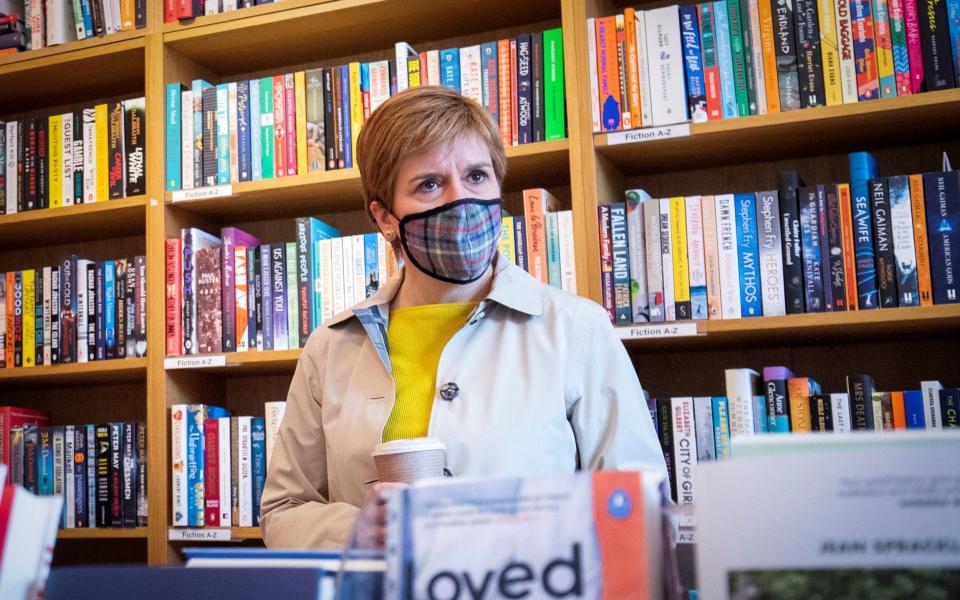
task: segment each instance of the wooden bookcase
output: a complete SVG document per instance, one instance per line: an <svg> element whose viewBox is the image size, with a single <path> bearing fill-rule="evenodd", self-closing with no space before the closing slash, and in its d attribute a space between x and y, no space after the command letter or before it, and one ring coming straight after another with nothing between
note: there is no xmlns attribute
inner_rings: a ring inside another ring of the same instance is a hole
<svg viewBox="0 0 960 600"><path fill-rule="evenodd" d="M838 181L846 179L846 152L855 149L875 150L884 175L936 169L941 148L960 156L960 89L895 99L692 125L691 136L645 143L612 144L606 135L592 133L588 78L586 18L613 14L628 4L592 0L293 0L177 23L162 23L162 1L149 2L148 29L0 58L0 120L20 114L89 104L107 97L142 94L147 98L147 194L119 201L0 216L0 271L50 263L70 251L99 258L146 253L148 260L148 358L0 371L0 403L36 407L50 412L58 424L142 419L148 423L149 526L133 529L62 530L54 564L108 562L178 563L183 542L170 541L169 406L186 402L220 403L238 414L263 414L263 402L284 399L300 350L227 354L224 367L168 370L164 368L164 240L188 225L215 231L226 225L239 225L268 243L294 240L292 217L317 214L348 234L373 230L362 212L359 173L354 169L236 184L231 197L176 203L164 189L164 84L201 77L215 83L301 69L392 57L394 43L404 39L419 50L470 44L562 25L564 30L568 139L508 148L509 174L504 188L508 206L525 186L548 186L574 214L579 293L600 301L596 205L622 200L625 188L644 187L654 195L755 191L775 186L777 170L795 165L809 181ZM960 378L960 305L854 313L835 313L697 323L698 336L672 339L624 340L646 388L655 396L721 393L724 367L782 364L819 379L826 389L840 390L844 374L872 372L881 388L915 388L921 378L938 378L954 386ZM232 528L231 537L241 543L261 543L258 528Z"/></svg>

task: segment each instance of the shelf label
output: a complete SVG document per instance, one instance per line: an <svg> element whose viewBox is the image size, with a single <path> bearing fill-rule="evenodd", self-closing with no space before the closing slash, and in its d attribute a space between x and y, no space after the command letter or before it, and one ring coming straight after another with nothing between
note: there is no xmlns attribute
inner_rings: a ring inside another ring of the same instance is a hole
<svg viewBox="0 0 960 600"><path fill-rule="evenodd" d="M165 358L164 363L165 369L191 369L215 367L222 367L226 365L226 358L224 354L218 355L191 356L171 357Z"/></svg>
<svg viewBox="0 0 960 600"><path fill-rule="evenodd" d="M232 541L231 530L228 528L210 529L202 528L168 528L168 540L171 541L211 542Z"/></svg>
<svg viewBox="0 0 960 600"><path fill-rule="evenodd" d="M172 197L173 202L183 202L233 196L232 185L220 185L218 186L210 186L186 190L174 191Z"/></svg>
<svg viewBox="0 0 960 600"><path fill-rule="evenodd" d="M618 327L617 330L620 339L624 340L658 338L689 337L698 335L696 322L687 322L685 323L672 323L641 325L626 327Z"/></svg>
<svg viewBox="0 0 960 600"><path fill-rule="evenodd" d="M690 135L690 123L683 123L672 125L616 132L607 134L607 145L615 145L647 142L673 138L685 137Z"/></svg>

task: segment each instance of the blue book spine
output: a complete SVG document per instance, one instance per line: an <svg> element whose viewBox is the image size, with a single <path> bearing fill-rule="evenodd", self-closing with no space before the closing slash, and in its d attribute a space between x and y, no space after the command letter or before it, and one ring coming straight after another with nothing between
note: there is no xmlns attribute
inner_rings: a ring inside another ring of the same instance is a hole
<svg viewBox="0 0 960 600"><path fill-rule="evenodd" d="M705 85L701 48L697 5L684 5L679 7L681 34L684 51L684 63L686 76L689 117L695 122L703 122L708 121Z"/></svg>
<svg viewBox="0 0 960 600"><path fill-rule="evenodd" d="M287 285L286 276L285 244L270 245L271 263L271 273L270 302L273 325L273 349L288 349L288 304L286 296Z"/></svg>
<svg viewBox="0 0 960 600"><path fill-rule="evenodd" d="M237 83L237 132L239 181L252 181L251 147L251 121L250 108L249 81L244 80Z"/></svg>
<svg viewBox="0 0 960 600"><path fill-rule="evenodd" d="M801 235L805 296L807 312L824 312L821 249L820 243L818 209L816 194L816 188L812 187L800 188L799 196Z"/></svg>
<svg viewBox="0 0 960 600"><path fill-rule="evenodd" d="M625 203L611 203L609 207L610 217L610 233L612 250L615 318L617 324L628 324L632 322L632 306L630 302L630 288L629 253Z"/></svg>
<svg viewBox="0 0 960 600"><path fill-rule="evenodd" d="M873 236L871 195L868 182L876 177L876 163L871 154L864 152L857 152L849 154L850 176L850 189L854 229L853 233L859 310L879 308L879 301L876 276L876 263Z"/></svg>
<svg viewBox="0 0 960 600"><path fill-rule="evenodd" d="M516 40L517 52L517 105L518 143L523 144L533 142L532 79L532 36L528 34L518 35Z"/></svg>
<svg viewBox="0 0 960 600"><path fill-rule="evenodd" d="M360 65L360 90L361 94L367 93L368 95L371 90L369 71L369 63L361 62ZM422 73L420 77L423 77Z"/></svg>
<svg viewBox="0 0 960 600"><path fill-rule="evenodd" d="M871 0L850 0L851 19L852 23L854 59L858 67L857 75L859 81L861 73L859 65L872 63L876 65L875 37L872 35L862 38L856 34L859 28L865 29L870 26L864 24L873 22L871 18ZM879 78L866 85L858 84L858 92L859 101L873 100L880 98L879 87Z"/></svg>
<svg viewBox="0 0 960 600"><path fill-rule="evenodd" d="M96 468L95 424L88 424L86 427L86 467L87 471L86 482L87 520L88 526L95 525L96 505Z"/></svg>
<svg viewBox="0 0 960 600"><path fill-rule="evenodd" d="M262 297L261 311L261 315L263 346L263 350L273 350L274 346L273 341L274 330L272 314L270 308L272 300L272 289L271 246L265 244L260 246L260 268Z"/></svg>
<svg viewBox="0 0 960 600"><path fill-rule="evenodd" d="M105 355L108 359L116 357L116 344L117 340L116 321L116 287L115 283L116 279L116 265L115 261L109 260L104 262L104 302L105 324L104 328L105 336Z"/></svg>
<svg viewBox="0 0 960 600"><path fill-rule="evenodd" d="M514 216L515 238L516 265L528 272L528 267L526 251L526 236L525 217L521 216Z"/></svg>
<svg viewBox="0 0 960 600"><path fill-rule="evenodd" d="M313 286L312 303L313 301L313 328L315 329L323 322L323 309L321 289L322 283L321 278L322 274L320 252L320 239L311 238L310 243L312 250L312 263L311 267Z"/></svg>
<svg viewBox="0 0 960 600"><path fill-rule="evenodd" d="M924 400L922 391L918 390L908 390L904 392L904 399L906 422L907 429L926 429L925 423Z"/></svg>
<svg viewBox="0 0 960 600"><path fill-rule="evenodd" d="M947 17L951 47L951 54L955 78L960 83L960 0L946 0L946 5Z"/></svg>
<svg viewBox="0 0 960 600"><path fill-rule="evenodd" d="M187 412L187 452L186 461L188 500L187 506L188 526L195 527L203 526L205 522L204 515L204 443L203 422L207 415L207 407L203 405L189 405Z"/></svg>
<svg viewBox="0 0 960 600"><path fill-rule="evenodd" d="M754 426L754 433L768 433L768 418L766 406L765 397L761 395L754 395L753 400Z"/></svg>
<svg viewBox="0 0 960 600"><path fill-rule="evenodd" d="M260 508L260 502L265 483L266 471L265 444L265 421L263 417L256 417L252 419L251 444L252 470L252 492L253 526L259 526Z"/></svg>
<svg viewBox="0 0 960 600"><path fill-rule="evenodd" d="M547 248L548 270L548 279L551 286L561 288L562 284L561 280L562 276L561 271L560 257L558 215L553 212L548 212L546 216L547 224Z"/></svg>
<svg viewBox="0 0 960 600"><path fill-rule="evenodd" d="M81 0L80 3L84 29L85 39L94 37L93 22L89 0Z"/></svg>
<svg viewBox="0 0 960 600"><path fill-rule="evenodd" d="M179 83L171 83L166 86L166 134L165 138L166 148L166 162L165 166L167 191L181 190L181 161L182 153L181 130L181 96Z"/></svg>
<svg viewBox="0 0 960 600"><path fill-rule="evenodd" d="M498 53L497 42L489 42L481 45L481 72L484 106L492 116L494 123L499 123L498 80Z"/></svg>
<svg viewBox="0 0 960 600"><path fill-rule="evenodd" d="M369 297L378 290L381 283L379 280L379 268L378 243L377 234L372 233L368 233L364 235L364 265L365 297Z"/></svg>
<svg viewBox="0 0 960 600"><path fill-rule="evenodd" d="M960 171L925 173L923 179L928 237L929 241L931 276L935 304L960 303L960 285L956 270L958 264L960 247Z"/></svg>
<svg viewBox="0 0 960 600"><path fill-rule="evenodd" d="M229 131L229 86L225 84L216 85L217 97L217 110L216 127L217 141L216 145L217 163L217 183L221 185L230 184L230 154Z"/></svg>
<svg viewBox="0 0 960 600"><path fill-rule="evenodd" d="M345 168L350 168L354 165L352 161L353 157L351 131L351 117L350 82L349 65L342 65L341 68L341 105L343 109L343 127Z"/></svg>
<svg viewBox="0 0 960 600"><path fill-rule="evenodd" d="M250 144L251 180L256 181L262 180L263 176L262 167L262 138L261 115L261 91L259 79L251 79L249 85Z"/></svg>
<svg viewBox="0 0 960 600"><path fill-rule="evenodd" d="M756 216L756 198L754 193L735 195L736 218L741 302L741 317L753 317L762 316L762 302L758 261L759 261L759 243Z"/></svg>
<svg viewBox="0 0 960 600"><path fill-rule="evenodd" d="M451 48L440 52L441 86L460 91L460 83L459 48Z"/></svg>
<svg viewBox="0 0 960 600"><path fill-rule="evenodd" d="M819 233L819 244L821 251L821 276L824 280L823 289L823 294L824 298L823 305L825 311L833 311L833 287L830 281L831 265L830 246L828 236L827 209L827 202L826 187L823 185L816 186L817 210L817 229Z"/></svg>
<svg viewBox="0 0 960 600"><path fill-rule="evenodd" d="M729 414L729 404L726 397L713 397L712 400L715 449L715 455L719 460L731 457L730 437Z"/></svg>
<svg viewBox="0 0 960 600"><path fill-rule="evenodd" d="M53 427L38 427L38 487L37 494L43 496L52 496L54 493L54 471L53 448Z"/></svg>
<svg viewBox="0 0 960 600"><path fill-rule="evenodd" d="M736 91L734 77L732 52L729 29L728 9L725 1L721 0L713 3L715 23L714 29L716 37L721 93L722 113L723 119L736 118L738 114L736 99Z"/></svg>

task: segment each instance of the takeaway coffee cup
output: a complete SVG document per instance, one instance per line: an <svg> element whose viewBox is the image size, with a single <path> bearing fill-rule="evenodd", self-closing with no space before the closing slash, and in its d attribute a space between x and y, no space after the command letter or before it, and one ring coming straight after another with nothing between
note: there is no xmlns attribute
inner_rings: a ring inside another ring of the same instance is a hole
<svg viewBox="0 0 960 600"><path fill-rule="evenodd" d="M443 477L446 460L446 448L443 442L435 438L414 438L377 444L372 454L381 482L389 482L410 483L423 479Z"/></svg>

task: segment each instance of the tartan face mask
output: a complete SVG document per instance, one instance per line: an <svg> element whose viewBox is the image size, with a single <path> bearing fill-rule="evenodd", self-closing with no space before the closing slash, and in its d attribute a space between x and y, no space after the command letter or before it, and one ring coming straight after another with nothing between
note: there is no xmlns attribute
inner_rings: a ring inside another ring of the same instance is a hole
<svg viewBox="0 0 960 600"><path fill-rule="evenodd" d="M405 216L400 222L400 241L408 257L420 271L441 281L457 284L466 284L474 282L482 276L490 264L498 247L501 225L501 211L502 199L489 200L463 199L429 210Z"/></svg>

